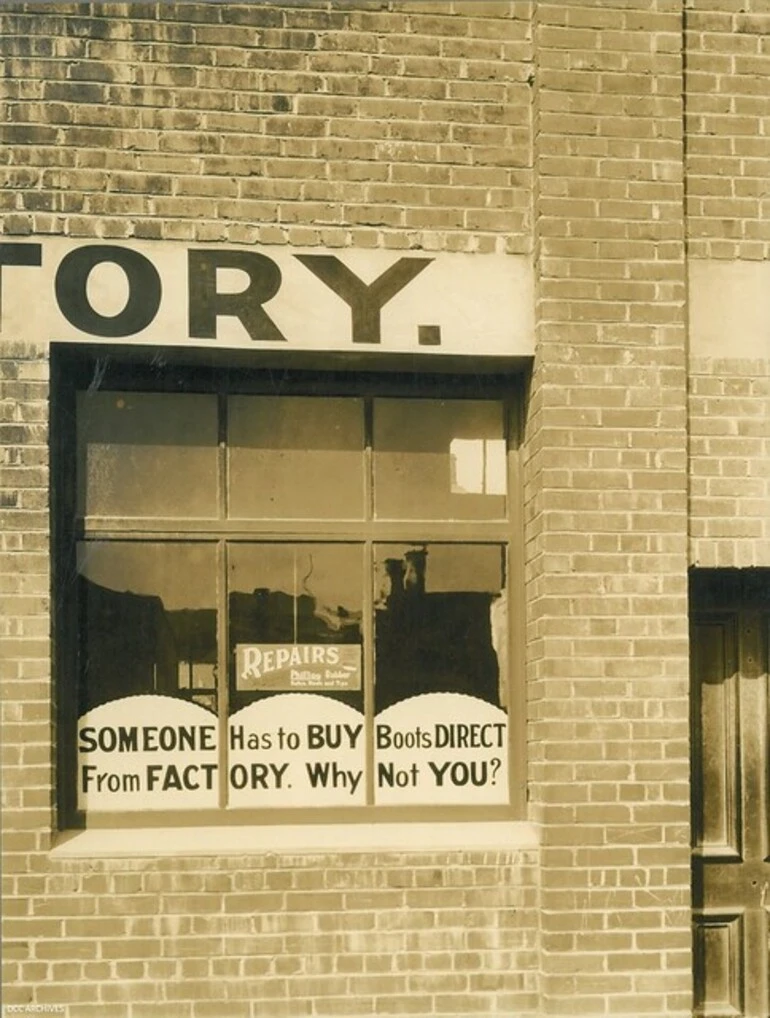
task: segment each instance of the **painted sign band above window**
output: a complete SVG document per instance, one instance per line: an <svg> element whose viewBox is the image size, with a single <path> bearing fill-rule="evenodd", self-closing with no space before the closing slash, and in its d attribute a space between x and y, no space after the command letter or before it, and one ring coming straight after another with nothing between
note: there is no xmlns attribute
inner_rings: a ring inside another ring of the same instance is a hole
<svg viewBox="0 0 770 1018"><path fill-rule="evenodd" d="M530 260L519 256L376 251L186 245L175 242L109 242L52 237L0 243L0 340L88 341L229 348L441 354L526 358L534 353Z"/></svg>

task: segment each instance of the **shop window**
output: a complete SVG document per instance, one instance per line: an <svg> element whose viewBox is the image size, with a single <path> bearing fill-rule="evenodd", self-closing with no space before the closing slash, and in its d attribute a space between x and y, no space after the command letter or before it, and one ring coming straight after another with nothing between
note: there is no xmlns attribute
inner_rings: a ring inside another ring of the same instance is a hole
<svg viewBox="0 0 770 1018"><path fill-rule="evenodd" d="M299 819L306 814L368 818L420 817L434 809L510 816L519 806L522 723L508 604L517 605L517 539L512 384L497 385L492 396L464 379L406 380L351 377L331 383L287 375L277 395L275 381L213 372L101 369L94 385L92 363L76 369L61 357L54 425L58 482L55 506L60 785L64 823L115 823L134 814L199 823L234 819Z"/></svg>

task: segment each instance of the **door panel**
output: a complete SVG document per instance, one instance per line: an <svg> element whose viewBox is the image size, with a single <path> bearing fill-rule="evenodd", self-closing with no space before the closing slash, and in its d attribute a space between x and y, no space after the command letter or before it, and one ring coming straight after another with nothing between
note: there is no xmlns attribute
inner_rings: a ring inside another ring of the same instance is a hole
<svg viewBox="0 0 770 1018"><path fill-rule="evenodd" d="M767 1018L770 1013L768 954L770 943L770 763L768 732L770 617L770 570L752 570L750 584L734 578L722 588L715 574L702 611L694 597L691 647L693 727L693 885L695 1013L706 1018ZM764 573L769 583L757 582L759 573Z"/></svg>
<svg viewBox="0 0 770 1018"><path fill-rule="evenodd" d="M738 728L738 695L737 644L734 620L726 617L696 623L692 651L695 674L699 679L693 691L694 705L700 728L700 738L696 750L696 775L693 780L700 807L694 814L694 836L697 850L713 859L740 859L741 838L740 735Z"/></svg>
<svg viewBox="0 0 770 1018"><path fill-rule="evenodd" d="M742 914L709 913L702 911L696 918L694 934L695 996L695 1014L722 1015L740 1015L744 1014L743 945L745 933Z"/></svg>

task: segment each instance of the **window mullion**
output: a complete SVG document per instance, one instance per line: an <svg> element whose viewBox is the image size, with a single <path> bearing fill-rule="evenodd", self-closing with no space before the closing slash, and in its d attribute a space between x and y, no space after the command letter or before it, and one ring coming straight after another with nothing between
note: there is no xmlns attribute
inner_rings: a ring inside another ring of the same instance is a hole
<svg viewBox="0 0 770 1018"><path fill-rule="evenodd" d="M319 521L310 520L274 521L242 521L145 519L91 518L76 525L76 538L96 540L145 538L159 540L215 540L222 536L232 541L278 541L287 540L352 542L365 540L375 535L379 540L400 542L457 541L476 543L508 540L512 525L506 520L482 521L402 521L380 520L375 521L345 520Z"/></svg>
<svg viewBox="0 0 770 1018"><path fill-rule="evenodd" d="M373 581L373 544L371 540L367 540L362 547L362 553L364 557L363 570L364 589L363 594L363 620L362 633L364 648L364 699L366 746L366 756L365 763L367 783L367 805L373 805L375 784L374 767L374 687L375 675L374 630Z"/></svg>
<svg viewBox="0 0 770 1018"><path fill-rule="evenodd" d="M520 404L509 405L507 417L508 515L511 533L507 557L508 622L509 672L507 685L509 701L509 760L510 802L521 813L525 811L527 794L526 779L526 742L527 736L525 712L515 708L525 702L526 671L525 577L525 533L521 493L523 489L521 441L523 430Z"/></svg>
<svg viewBox="0 0 770 1018"><path fill-rule="evenodd" d="M219 807L224 808L228 805L229 787L228 777L229 769L229 626L228 597L228 550L226 541L221 537L217 544L217 705L219 740L218 766L219 780ZM217 471L218 493L217 505L220 520L226 520L228 512L228 475L227 396L221 390L218 394L218 467Z"/></svg>
<svg viewBox="0 0 770 1018"><path fill-rule="evenodd" d="M224 809L228 805L229 697L229 623L227 607L228 571L228 551L226 541L220 540L217 545L217 700L219 743L218 761L219 785L219 807Z"/></svg>
<svg viewBox="0 0 770 1018"><path fill-rule="evenodd" d="M227 423L227 397L225 393L220 391L218 395L218 468L217 472L218 488L218 518L225 521L228 517L228 446Z"/></svg>
<svg viewBox="0 0 770 1018"><path fill-rule="evenodd" d="M374 692L375 678L373 550L371 533L374 510L373 447L373 399L367 398L364 405L365 412L364 472L366 525L370 533L363 545L363 618L362 634L364 649L363 671L364 675L364 701L366 744L366 756L365 763L367 787L366 794L367 805L373 805L375 800L374 708L375 698Z"/></svg>

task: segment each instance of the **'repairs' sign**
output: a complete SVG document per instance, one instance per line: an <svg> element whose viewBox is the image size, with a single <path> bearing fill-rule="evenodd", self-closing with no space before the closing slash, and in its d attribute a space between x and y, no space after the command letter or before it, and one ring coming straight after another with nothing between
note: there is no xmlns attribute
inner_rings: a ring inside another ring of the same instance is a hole
<svg viewBox="0 0 770 1018"><path fill-rule="evenodd" d="M65 341L297 351L343 351L529 357L534 353L532 278L529 260L523 256L354 250L301 249L286 247L187 246L176 242L106 242L52 237L0 243L0 340Z"/></svg>
<svg viewBox="0 0 770 1018"><path fill-rule="evenodd" d="M361 688L361 645L293 644L246 645L240 643L236 648L236 686L239 691L264 690L283 691L306 690L357 690Z"/></svg>

